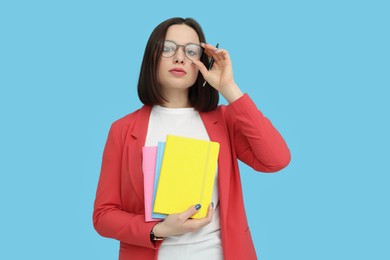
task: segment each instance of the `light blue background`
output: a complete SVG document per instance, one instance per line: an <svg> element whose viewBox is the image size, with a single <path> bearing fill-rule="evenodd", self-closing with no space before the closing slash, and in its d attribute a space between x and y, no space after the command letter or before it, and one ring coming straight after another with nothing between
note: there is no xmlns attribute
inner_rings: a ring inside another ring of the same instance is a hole
<svg viewBox="0 0 390 260"><path fill-rule="evenodd" d="M348 1L344 0L296 1L165 1L46 1L0 1L0 111L1 115L0 154L0 259L117 259L118 241L100 237L93 229L91 217L102 152L110 123L141 106L136 93L136 86L145 44L153 28L162 21L173 16L194 17L202 24L209 42L229 50L234 66L235 77L242 90L248 93L284 136L292 152L292 163L279 173L270 175L256 172L241 164L243 186L248 218L259 258L264 260L363 259L390 259L389 197L389 105L390 69L389 40L390 10L388 1Z"/></svg>

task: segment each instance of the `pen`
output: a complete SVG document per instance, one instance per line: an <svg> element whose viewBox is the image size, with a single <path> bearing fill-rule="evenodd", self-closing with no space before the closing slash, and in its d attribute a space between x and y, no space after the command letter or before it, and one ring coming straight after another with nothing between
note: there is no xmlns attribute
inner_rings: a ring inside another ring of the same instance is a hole
<svg viewBox="0 0 390 260"><path fill-rule="evenodd" d="M208 70L211 70L212 67L214 62L214 58L212 57L211 57L209 65ZM203 87L206 85L207 81L205 80L203 84ZM219 43L217 43L216 47L218 50L219 44Z"/></svg>

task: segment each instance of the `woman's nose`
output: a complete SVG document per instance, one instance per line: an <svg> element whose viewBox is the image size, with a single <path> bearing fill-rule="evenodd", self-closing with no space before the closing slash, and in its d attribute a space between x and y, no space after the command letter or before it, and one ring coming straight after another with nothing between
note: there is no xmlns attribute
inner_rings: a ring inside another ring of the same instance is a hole
<svg viewBox="0 0 390 260"><path fill-rule="evenodd" d="M180 63L184 64L186 56L185 55L183 48L181 48L179 47L176 52L175 56L174 57L174 63Z"/></svg>

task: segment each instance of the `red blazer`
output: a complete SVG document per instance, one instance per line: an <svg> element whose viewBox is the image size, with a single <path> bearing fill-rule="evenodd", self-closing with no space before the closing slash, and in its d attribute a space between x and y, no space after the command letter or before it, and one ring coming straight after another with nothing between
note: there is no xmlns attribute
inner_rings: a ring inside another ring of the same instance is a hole
<svg viewBox="0 0 390 260"><path fill-rule="evenodd" d="M227 106L221 105L215 110L208 112L199 112L211 140L220 143L220 152L218 160L218 175L221 235L224 260L249 259L257 259L246 217L243 200L241 183L237 158L250 166L256 171L269 172L275 172L287 166L290 160L290 152L284 140L268 119L263 116L252 101L247 94ZM120 241L119 259L140 259L144 260L157 259L158 249L161 243L154 244L150 242L149 234L156 222L145 222L144 213L144 200L142 164L142 148L145 142L151 106L143 106L142 108L120 119L112 124L103 154L102 165L94 206L93 221L95 229L102 236L116 239Z"/></svg>

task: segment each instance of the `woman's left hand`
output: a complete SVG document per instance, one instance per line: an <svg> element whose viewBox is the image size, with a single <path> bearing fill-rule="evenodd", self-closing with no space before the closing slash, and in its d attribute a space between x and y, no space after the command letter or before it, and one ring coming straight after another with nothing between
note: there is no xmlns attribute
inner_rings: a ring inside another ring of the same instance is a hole
<svg viewBox="0 0 390 260"><path fill-rule="evenodd" d="M215 60L211 70L208 70L202 62L198 60L192 61L198 68L207 82L218 91L226 98L228 102L232 102L238 98L243 95L243 94L235 82L233 74L232 63L228 51L223 49L219 49L209 44L201 43L201 45L204 49L205 54L209 57L211 57Z"/></svg>

